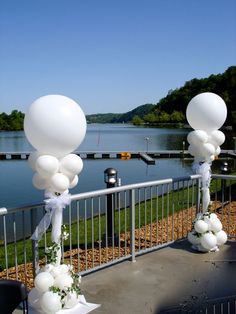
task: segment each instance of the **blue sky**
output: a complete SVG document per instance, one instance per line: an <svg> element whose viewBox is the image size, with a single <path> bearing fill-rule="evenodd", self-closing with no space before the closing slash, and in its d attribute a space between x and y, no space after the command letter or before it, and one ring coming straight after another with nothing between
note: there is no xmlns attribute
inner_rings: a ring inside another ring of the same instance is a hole
<svg viewBox="0 0 236 314"><path fill-rule="evenodd" d="M0 112L11 112L14 108L25 112L30 104L38 97L49 94L61 94L70 97L79 103L86 114L112 112L127 112L144 103L156 103L172 89L180 87L189 79L206 77L212 74L222 73L230 66L236 64L236 0L230 0L39 0L0 0Z"/></svg>

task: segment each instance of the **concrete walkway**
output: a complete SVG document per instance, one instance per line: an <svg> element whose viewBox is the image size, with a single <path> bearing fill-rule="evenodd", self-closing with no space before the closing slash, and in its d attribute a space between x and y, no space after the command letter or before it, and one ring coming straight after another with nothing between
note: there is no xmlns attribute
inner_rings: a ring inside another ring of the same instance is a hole
<svg viewBox="0 0 236 314"><path fill-rule="evenodd" d="M140 256L135 263L127 261L86 276L82 277L82 291L88 302L97 303L101 304L100 308L91 312L95 314L135 314L158 313L161 308L186 302L202 302L208 299L226 296L236 294L236 242L229 241L221 248L219 252L211 253L200 253L192 250L190 245L185 239L157 251Z"/></svg>

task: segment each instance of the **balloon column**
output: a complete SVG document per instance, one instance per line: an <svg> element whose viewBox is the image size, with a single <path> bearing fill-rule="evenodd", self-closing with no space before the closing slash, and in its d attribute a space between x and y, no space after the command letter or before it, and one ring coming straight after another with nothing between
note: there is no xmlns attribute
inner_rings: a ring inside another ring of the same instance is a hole
<svg viewBox="0 0 236 314"><path fill-rule="evenodd" d="M225 122L227 115L227 108L223 99L216 94L210 92L207 92L196 95L188 104L186 114L188 122L194 130L188 134L187 139L189 143L188 151L194 158L193 168L197 174L202 175L202 212L207 216L210 214L207 212L210 201L210 193L209 189L211 177L211 165L215 157L219 155L221 151L220 146L224 143L225 139L224 133L218 130ZM194 224L194 234L198 237L205 235L207 239L210 237L209 232L215 232L210 230L202 217L200 217ZM202 243L200 249L208 251L215 248L217 244L211 236L212 245L203 245L206 241ZM203 225L203 222L207 230L200 232L197 231L197 225L199 224ZM190 234L189 240L193 238ZM193 242L190 241L193 245L194 239Z"/></svg>
<svg viewBox="0 0 236 314"><path fill-rule="evenodd" d="M52 221L52 242L59 244L60 242L62 217L63 208L70 203L69 189L75 187L78 182L78 176L83 167L83 163L80 157L72 153L81 143L85 137L86 129L86 121L84 113L78 104L70 98L60 95L48 95L40 98L33 102L26 113L24 121L24 128L25 134L28 140L36 150L29 155L29 163L31 167L35 172L32 180L35 187L41 190L45 190L47 212L36 229L32 237L35 240L39 240ZM56 263L60 264L60 255Z"/></svg>

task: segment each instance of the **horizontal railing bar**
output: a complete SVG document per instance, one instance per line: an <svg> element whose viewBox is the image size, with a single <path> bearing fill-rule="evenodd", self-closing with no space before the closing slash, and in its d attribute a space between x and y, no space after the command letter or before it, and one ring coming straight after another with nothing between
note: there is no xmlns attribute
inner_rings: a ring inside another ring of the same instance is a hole
<svg viewBox="0 0 236 314"><path fill-rule="evenodd" d="M223 179L232 180L236 180L236 175L229 175L217 174L213 174L210 176L214 179Z"/></svg>
<svg viewBox="0 0 236 314"><path fill-rule="evenodd" d="M171 178L159 180L131 184L107 189L102 189L94 191L87 192L71 195L71 201L75 201L83 199L88 198L115 193L116 193L133 189L136 189L145 187L149 187L157 185L166 184L183 181L198 179L202 176L199 175L190 175L188 176L176 178ZM44 206L45 205L44 201L39 203L35 203L22 205L18 207L8 208L4 207L0 208L0 216L9 213L13 213L18 212L24 210L29 210L35 208ZM236 176L234 176L235 178L236 180Z"/></svg>
<svg viewBox="0 0 236 314"><path fill-rule="evenodd" d="M120 186L121 187L116 187L107 189L103 189L95 191L88 192L72 195L71 198L72 201L80 200L85 198L89 198L98 196L111 194L129 190L142 188L165 184L173 183L174 182L191 180L198 179L202 176L199 175L191 175L186 177L176 178L174 179L172 178L145 182L132 184Z"/></svg>

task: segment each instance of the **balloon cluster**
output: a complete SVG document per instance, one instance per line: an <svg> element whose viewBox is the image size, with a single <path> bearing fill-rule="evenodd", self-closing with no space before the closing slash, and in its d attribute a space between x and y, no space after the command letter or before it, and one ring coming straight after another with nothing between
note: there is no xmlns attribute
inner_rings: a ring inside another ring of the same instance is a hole
<svg viewBox="0 0 236 314"><path fill-rule="evenodd" d="M227 114L227 109L224 100L219 96L213 93L206 92L197 95L188 104L186 113L187 119L191 127L196 130L189 133L187 139L190 145L188 149L189 153L195 158L195 162L205 162L210 163L219 155L221 151L220 146L224 143L225 139L224 133L218 130L222 126L225 121Z"/></svg>
<svg viewBox="0 0 236 314"><path fill-rule="evenodd" d="M37 189L44 190L52 192L62 193L67 190L73 188L77 185L78 181L78 176L83 168L83 164L82 160L78 155L74 154L69 154L61 158L58 158L52 155L42 154L36 151L30 154L28 161L32 169L36 171L34 175L32 180L33 184Z"/></svg>
<svg viewBox="0 0 236 314"><path fill-rule="evenodd" d="M40 272L35 278L34 283L35 287L31 290L28 296L28 300L31 307L37 310L42 311L46 314L52 314L56 313L64 308L67 309L73 308L75 306L80 302L80 290L79 286L80 282L80 277L74 273L70 265L63 264L56 266L52 264L47 264Z"/></svg>
<svg viewBox="0 0 236 314"><path fill-rule="evenodd" d="M207 212L203 214L198 214L198 215L193 224L193 230L188 233L188 240L193 246L193 248L203 252L217 251L219 246L223 245L227 240L227 235L222 229L222 224L215 213Z"/></svg>
<svg viewBox="0 0 236 314"><path fill-rule="evenodd" d="M80 157L72 153L81 143L85 137L86 129L86 121L85 116L79 105L74 101L66 96L58 95L48 95L39 98L31 104L25 116L24 123L24 128L25 134L28 140L37 151L30 154L29 161L31 168L36 172L33 177L33 185L38 189L47 190L50 192L62 193L67 190L76 186L78 182L78 175L81 171L83 167L83 163Z"/></svg>
<svg viewBox="0 0 236 314"><path fill-rule="evenodd" d="M188 141L190 145L188 148L189 153L193 156L195 157L195 162L200 162L204 161L210 163L215 159L215 157L219 155L221 151L220 146L221 145L223 144L225 140L225 136L223 132L216 130L208 132L203 130L196 130L191 132L190 132L187 137L187 141Z"/></svg>

